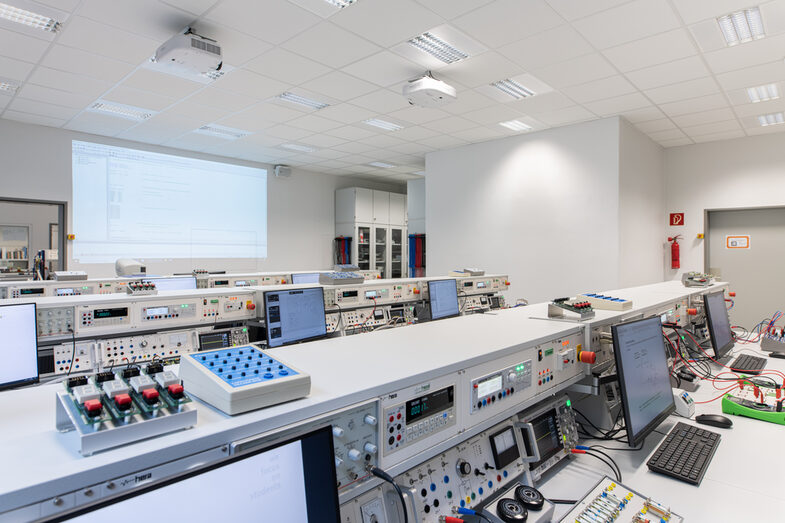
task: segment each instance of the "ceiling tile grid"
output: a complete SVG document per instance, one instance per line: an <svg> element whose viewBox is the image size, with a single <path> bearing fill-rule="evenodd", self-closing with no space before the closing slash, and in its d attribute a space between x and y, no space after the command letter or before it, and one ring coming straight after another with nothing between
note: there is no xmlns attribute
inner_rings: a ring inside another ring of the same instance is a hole
<svg viewBox="0 0 785 523"><path fill-rule="evenodd" d="M664 147L785 131L785 125L761 126L758 117L785 111L785 99L752 102L747 89L773 84L778 98L785 88L785 0L761 0L758 4L766 37L730 46L726 44L716 18L751 7L749 0L395 0L357 0L342 9L325 0L139 0L132 2L104 2L100 0L39 1L42 10L63 23L59 33L49 33L0 19L0 81L13 87L0 93L0 118L240 158L293 165L310 171L403 181L421 176L427 152L610 116L623 116ZM187 27L221 44L224 63L217 79L170 74L150 60L158 46ZM435 108L412 107L402 95L402 86L428 71L457 88L457 101ZM442 62L408 42L424 34L451 45L460 59ZM90 110L97 100L151 113L147 120L138 121ZM244 138L229 140L193 132L203 125L217 125L252 133ZM534 92L510 95L511 84ZM377 160L393 166L385 168L370 165Z"/></svg>

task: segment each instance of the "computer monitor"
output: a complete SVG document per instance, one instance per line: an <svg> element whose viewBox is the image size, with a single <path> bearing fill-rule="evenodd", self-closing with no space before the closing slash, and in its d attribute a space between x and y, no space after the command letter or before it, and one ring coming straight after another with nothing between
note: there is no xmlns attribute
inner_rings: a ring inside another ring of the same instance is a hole
<svg viewBox="0 0 785 523"><path fill-rule="evenodd" d="M158 521L254 521L320 523L339 523L340 519L335 470L335 459L330 425L294 439L290 439L183 475L65 516L81 523L128 520L130 514L151 514Z"/></svg>
<svg viewBox="0 0 785 523"><path fill-rule="evenodd" d="M0 306L0 356L2 360L0 367L0 390L35 383L39 381L37 336L36 305L32 303L17 304Z"/></svg>
<svg viewBox="0 0 785 523"><path fill-rule="evenodd" d="M660 317L656 316L651 318L613 325L612 330L614 353L629 446L636 446L666 418L675 408L670 381L665 345Z"/></svg>
<svg viewBox="0 0 785 523"><path fill-rule="evenodd" d="M142 279L146 282L153 282L156 286L157 290L162 291L187 290L193 290L197 288L196 283L196 278L193 276L177 276L173 277L154 277Z"/></svg>
<svg viewBox="0 0 785 523"><path fill-rule="evenodd" d="M269 291L264 293L264 299L267 347L276 347L326 336L327 332L326 326L323 288L317 287L313 288L295 289L279 291Z"/></svg>
<svg viewBox="0 0 785 523"><path fill-rule="evenodd" d="M434 280L428 281L429 299L432 320L440 319L459 315L459 308L457 292L457 281L454 279L446 280Z"/></svg>
<svg viewBox="0 0 785 523"><path fill-rule="evenodd" d="M734 346L734 342L731 330L726 303L725 305L724 291L711 292L704 295L704 302L707 324L711 341L714 351L716 359L720 359L726 356Z"/></svg>
<svg viewBox="0 0 785 523"><path fill-rule="evenodd" d="M319 283L319 277L320 273L316 272L310 273L295 273L291 275L292 284L304 284Z"/></svg>

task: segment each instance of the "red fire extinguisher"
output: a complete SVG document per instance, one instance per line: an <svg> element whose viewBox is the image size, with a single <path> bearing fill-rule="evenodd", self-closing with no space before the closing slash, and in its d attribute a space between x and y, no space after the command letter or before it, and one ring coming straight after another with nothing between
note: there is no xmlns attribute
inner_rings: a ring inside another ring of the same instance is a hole
<svg viewBox="0 0 785 523"><path fill-rule="evenodd" d="M678 243L678 239L682 236L681 235L677 235L673 237L668 237L668 241L672 242L671 247L671 269L680 269L680 248Z"/></svg>

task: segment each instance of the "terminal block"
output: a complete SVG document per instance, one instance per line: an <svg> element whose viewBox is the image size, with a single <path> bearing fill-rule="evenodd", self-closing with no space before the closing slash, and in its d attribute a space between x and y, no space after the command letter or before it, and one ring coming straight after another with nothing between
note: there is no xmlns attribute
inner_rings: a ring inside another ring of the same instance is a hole
<svg viewBox="0 0 785 523"><path fill-rule="evenodd" d="M582 321L589 319L594 318L595 313L590 303L584 300L572 300L569 298L556 298L548 306L548 317L561 319L565 320Z"/></svg>

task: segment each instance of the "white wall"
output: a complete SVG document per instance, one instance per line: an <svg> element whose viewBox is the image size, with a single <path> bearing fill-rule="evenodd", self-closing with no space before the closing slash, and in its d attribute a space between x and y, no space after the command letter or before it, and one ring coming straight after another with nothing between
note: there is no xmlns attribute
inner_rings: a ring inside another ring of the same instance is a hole
<svg viewBox="0 0 785 523"><path fill-rule="evenodd" d="M358 186L386 190L401 191L400 184L373 183L353 178L310 173L294 169L291 178L276 178L268 165L92 135L47 127L0 120L0 156L3 160L2 189L3 197L63 201L71 202L71 140L81 140L130 147L153 151L263 168L268 169L268 258L259 260L179 260L167 262L148 263L148 273L188 272L194 268L221 269L232 271L266 271L322 269L332 266L332 240L334 236L334 189L350 186ZM91 277L114 276L114 264L86 265L73 263L69 261L68 268L72 270L87 270Z"/></svg>
<svg viewBox="0 0 785 523"><path fill-rule="evenodd" d="M623 288L663 281L664 275L666 244L665 231L667 223L662 217L664 206L663 149L627 121L621 118L619 153L620 157L619 180L619 288Z"/></svg>
<svg viewBox="0 0 785 523"><path fill-rule="evenodd" d="M663 219L667 219L667 214L673 212L685 212L685 227L667 227L666 235L681 234L686 238L680 244L682 270L678 271L667 269L668 279L678 279L682 271L704 270L704 241L697 239L697 234L704 232L704 209L714 209L777 206L785 206L785 134L779 133L665 149L664 156L666 206Z"/></svg>
<svg viewBox="0 0 785 523"><path fill-rule="evenodd" d="M424 178L423 179L411 180L407 182L407 226L408 234L420 234L425 233L426 223L426 203L425 192L426 182Z"/></svg>
<svg viewBox="0 0 785 523"><path fill-rule="evenodd" d="M427 271L429 275L445 274L448 270L469 266L481 267L490 273L508 272L512 285L507 298L525 297L530 300L543 301L562 295L619 287L619 118L610 118L431 153L426 156L426 197Z"/></svg>

